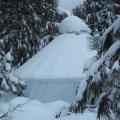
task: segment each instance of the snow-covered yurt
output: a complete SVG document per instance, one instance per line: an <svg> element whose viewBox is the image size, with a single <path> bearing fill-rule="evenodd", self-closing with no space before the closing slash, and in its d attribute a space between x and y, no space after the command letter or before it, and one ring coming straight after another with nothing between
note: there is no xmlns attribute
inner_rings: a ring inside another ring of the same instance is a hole
<svg viewBox="0 0 120 120"><path fill-rule="evenodd" d="M27 83L27 87L24 95L34 99L37 99L43 102L48 102L58 100L64 100L68 102L72 102L75 98L76 90L81 78L85 61L91 57L95 54L94 52L89 50L88 47L88 43L90 30L88 27L82 20L75 16L69 16L62 21L59 26L59 32L61 33L59 36L55 37L55 39L39 52L19 68L15 71L12 74L21 80L23 80Z"/></svg>

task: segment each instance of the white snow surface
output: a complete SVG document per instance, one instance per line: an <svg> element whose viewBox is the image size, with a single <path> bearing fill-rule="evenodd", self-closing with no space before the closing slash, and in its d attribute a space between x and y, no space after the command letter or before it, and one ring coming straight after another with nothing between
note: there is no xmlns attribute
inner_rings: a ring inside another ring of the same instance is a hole
<svg viewBox="0 0 120 120"><path fill-rule="evenodd" d="M87 86L87 81L83 79L79 85L79 88L77 92L76 98L78 101L83 99L83 94Z"/></svg>
<svg viewBox="0 0 120 120"><path fill-rule="evenodd" d="M51 80L62 79L66 79L81 78L83 72L84 64L87 60L96 54L96 51L90 51L88 48L88 43L90 35L86 33L81 33L80 35L72 34L63 34L59 36L58 36L49 44L43 49L39 52L32 58L29 60L23 65L15 71L12 73L18 78L24 80L39 80L40 82L40 78L42 81L43 79L48 81Z"/></svg>
<svg viewBox="0 0 120 120"><path fill-rule="evenodd" d="M96 117L96 113L88 111L87 109L83 114L78 113L80 114L75 114L68 116L63 117L56 120L96 120L97 118Z"/></svg>
<svg viewBox="0 0 120 120"><path fill-rule="evenodd" d="M120 70L120 64L118 60L116 61L115 62L112 67L112 70L118 70L116 71Z"/></svg>
<svg viewBox="0 0 120 120"><path fill-rule="evenodd" d="M113 57L120 47L120 41L119 40L114 43L113 44L108 50L104 56L98 60L91 66L87 72L86 77L84 78L79 86L78 92L77 95L77 99L79 99L80 100L83 96L84 90L85 90L87 86L86 81L89 77L89 76L93 75L91 76L94 76L92 81L96 81L96 82L102 79L100 77L100 71L99 73L98 69L103 63L104 61L107 67L108 66L109 66L110 59ZM119 71L119 66L117 62L113 65L113 70L116 69L117 70L118 69ZM109 73L109 70L108 71Z"/></svg>
<svg viewBox="0 0 120 120"><path fill-rule="evenodd" d="M13 120L54 120L54 116L52 114L52 112L51 112L45 108L43 104L37 101L32 101L30 102L19 109L19 111L15 111L12 116Z"/></svg>
<svg viewBox="0 0 120 120"><path fill-rule="evenodd" d="M61 109L62 110L69 107L69 104L67 102L60 100L52 102L48 103L45 103L44 105L48 110L52 112L53 116L56 116L60 111L61 113Z"/></svg>
<svg viewBox="0 0 120 120"><path fill-rule="evenodd" d="M105 31L101 39L103 45L105 41L107 36L110 32L110 31L114 30L113 31L115 35L116 31L118 31L120 28L120 16L118 16L118 17L114 23Z"/></svg>
<svg viewBox="0 0 120 120"><path fill-rule="evenodd" d="M83 21L84 20L82 20L76 16L69 16L66 18L60 23L59 28L59 32L62 33L80 33L81 31L85 31L89 33L90 33L90 29L89 28Z"/></svg>
<svg viewBox="0 0 120 120"><path fill-rule="evenodd" d="M10 52L9 52L5 55L5 59L10 61L14 60L13 59Z"/></svg>
<svg viewBox="0 0 120 120"><path fill-rule="evenodd" d="M11 118L13 120L96 120L96 113L90 112L87 110L86 109L85 113L81 114L72 114L68 116L66 115L57 119L55 117L56 113L61 110L62 107L67 107L68 105L69 104L63 101L57 101L50 103L44 104L38 101L29 99L29 98L22 97L18 97L16 98L15 98L9 102L1 105L0 107L1 113L0 117L1 116L5 113L7 113L7 111L9 111L8 114L8 118Z"/></svg>
<svg viewBox="0 0 120 120"><path fill-rule="evenodd" d="M9 116L13 119L11 120L54 120L54 117L51 111L46 108L43 103L40 102L35 100L31 100L28 98L21 97L19 98L19 97L12 100L6 104L2 106L3 114L6 113L3 111L10 111L8 115Z"/></svg>

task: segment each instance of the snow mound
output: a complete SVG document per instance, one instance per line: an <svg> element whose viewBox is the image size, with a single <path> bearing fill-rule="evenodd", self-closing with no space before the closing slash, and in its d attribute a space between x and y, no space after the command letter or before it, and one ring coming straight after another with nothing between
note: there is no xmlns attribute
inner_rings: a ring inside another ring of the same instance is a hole
<svg viewBox="0 0 120 120"><path fill-rule="evenodd" d="M57 100L59 101L49 102L51 103L46 103L44 104L46 108L50 111L52 111L54 117L55 116L60 112L62 111L60 110L62 110L69 107L69 103L66 102L62 100Z"/></svg>
<svg viewBox="0 0 120 120"><path fill-rule="evenodd" d="M83 113L81 114L74 114L67 116L61 117L63 118L59 118L56 120L96 120L97 119L96 116L97 116L95 112L91 112L87 110Z"/></svg>
<svg viewBox="0 0 120 120"><path fill-rule="evenodd" d="M54 120L54 117L51 111L49 111L46 107L45 109L44 104L40 103L40 102L35 100L31 100L27 98L21 97L23 98L19 97L21 98L16 98L12 100L10 104L14 105L15 107L16 105L21 106L16 108L16 109L12 114L12 119L15 120Z"/></svg>
<svg viewBox="0 0 120 120"><path fill-rule="evenodd" d="M60 23L59 30L60 33L80 33L81 31L85 31L89 33L90 33L90 29L89 28L81 19L76 16L70 16L66 18Z"/></svg>
<svg viewBox="0 0 120 120"><path fill-rule="evenodd" d="M28 98L24 97L17 97L13 99L7 103L5 103L1 104L0 108L1 112L1 116L5 114L6 113L5 119L20 120L96 120L96 113L92 112L91 112L87 110L82 114L72 114L68 116L65 116L67 115L61 117L57 119L55 117L56 113L58 113L62 108L67 107L68 107L69 104L63 101L53 101L55 102L45 104L40 102L36 100L32 100Z"/></svg>

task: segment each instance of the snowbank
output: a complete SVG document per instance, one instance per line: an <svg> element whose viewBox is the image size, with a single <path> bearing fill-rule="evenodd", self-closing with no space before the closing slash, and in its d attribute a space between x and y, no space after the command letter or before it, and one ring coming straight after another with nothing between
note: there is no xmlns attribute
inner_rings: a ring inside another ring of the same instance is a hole
<svg viewBox="0 0 120 120"><path fill-rule="evenodd" d="M38 101L34 100L30 100L29 98L20 97L16 98L15 98L9 102L10 103L4 105L4 113L6 110L6 114L8 110L9 112L8 117L12 118L12 120L54 120L54 117L51 111L47 109L44 105L45 104L43 104Z"/></svg>
<svg viewBox="0 0 120 120"><path fill-rule="evenodd" d="M44 104L44 105L48 110L52 111L54 118L60 111L61 113L61 109L62 110L69 107L69 104L66 102L62 100L57 100L59 101L56 101L49 103Z"/></svg>
<svg viewBox="0 0 120 120"><path fill-rule="evenodd" d="M81 114L82 113L77 114L73 114L69 116L67 116L57 119L58 120L96 120L96 115L97 117L96 113L88 111L87 109L85 112Z"/></svg>
<svg viewBox="0 0 120 120"><path fill-rule="evenodd" d="M12 116L13 120L53 120L54 118L52 115L52 113L43 107L42 104L41 104L37 101L32 101L30 102L28 103L30 104L27 104L20 108L19 111L15 111Z"/></svg>
<svg viewBox="0 0 120 120"><path fill-rule="evenodd" d="M81 19L76 16L70 16L66 18L60 23L59 30L60 33L80 33L81 31L85 31L89 33L90 33L90 29L89 28Z"/></svg>
<svg viewBox="0 0 120 120"><path fill-rule="evenodd" d="M57 119L55 118L56 114L57 113L66 107L70 106L69 105L69 104L63 101L55 101L51 103L44 104L38 101L29 99L29 98L22 97L19 97L15 98L9 102L4 104L0 106L0 110L1 112L0 117L4 114L6 113L6 116L3 117L3 119L22 120L96 120L96 113L92 112L90 112L87 110L86 109L85 113L81 114L72 114L71 112L71 115L67 116L66 115L61 117Z"/></svg>

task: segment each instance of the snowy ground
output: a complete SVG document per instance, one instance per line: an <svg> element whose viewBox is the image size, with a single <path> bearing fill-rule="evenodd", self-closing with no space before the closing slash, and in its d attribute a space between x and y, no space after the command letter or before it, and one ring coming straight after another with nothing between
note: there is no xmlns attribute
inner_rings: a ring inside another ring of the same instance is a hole
<svg viewBox="0 0 120 120"><path fill-rule="evenodd" d="M7 110L9 114L7 114L9 118L11 118L13 120L96 120L96 114L94 113L90 113L92 112L87 111L83 114L75 114L77 115L73 114L68 116L63 116L59 118L55 118L56 114L62 109L69 106L69 104L63 101L57 101L50 103L44 104L40 102L35 100L31 100L27 98L21 97L17 97L19 98L16 98L12 100L8 103L4 105L4 104L0 106L1 115L0 116L7 112ZM5 116L4 118L6 118ZM10 108L12 109L9 109Z"/></svg>
<svg viewBox="0 0 120 120"><path fill-rule="evenodd" d="M86 111L85 113L81 114L75 114L68 116L63 117L58 119L59 120L96 120L96 113L91 113L93 112Z"/></svg>

